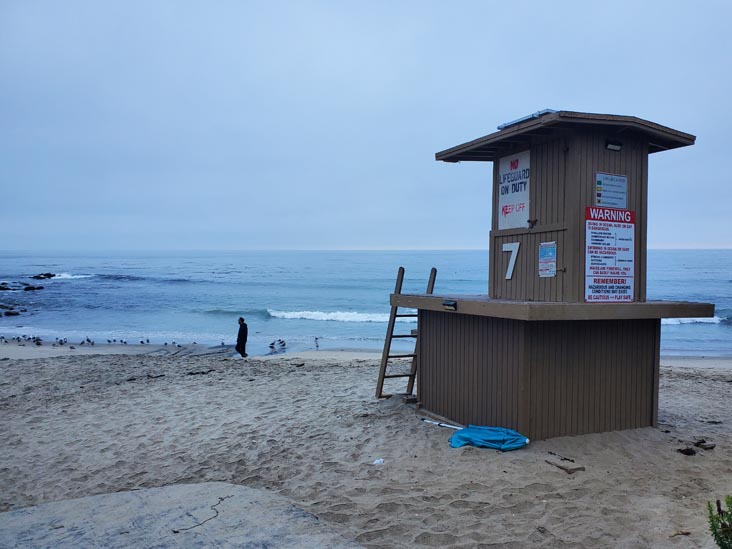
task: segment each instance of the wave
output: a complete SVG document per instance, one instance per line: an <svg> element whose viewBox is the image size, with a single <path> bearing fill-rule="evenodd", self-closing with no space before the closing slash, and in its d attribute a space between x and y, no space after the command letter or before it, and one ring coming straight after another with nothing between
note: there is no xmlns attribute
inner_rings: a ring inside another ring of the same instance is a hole
<svg viewBox="0 0 732 549"><path fill-rule="evenodd" d="M268 313L272 318L312 320L325 321L350 322L388 322L389 318L389 314L375 313L365 313L341 311L330 312L316 311L280 311L268 309ZM416 318L400 318L396 321L409 322L416 322Z"/></svg>
<svg viewBox="0 0 732 549"><path fill-rule="evenodd" d="M80 274L62 273L58 273L52 278L58 280L77 279L93 278L96 275L90 274Z"/></svg>
<svg viewBox="0 0 732 549"><path fill-rule="evenodd" d="M98 277L105 280L118 281L142 281L147 279L144 277L133 275L109 274L99 274Z"/></svg>
<svg viewBox="0 0 732 549"><path fill-rule="evenodd" d="M204 314L218 316L234 317L243 316L247 318L252 317L267 319L271 317L269 311L265 309L252 310L238 309L215 308L213 309L204 310Z"/></svg>
<svg viewBox="0 0 732 549"><path fill-rule="evenodd" d="M185 284L199 282L188 278L183 278L149 277L136 275L114 274L99 274L98 277L103 280L121 282L133 282L148 281L153 283L174 284Z"/></svg>
<svg viewBox="0 0 732 549"><path fill-rule="evenodd" d="M729 324L731 319L714 316L710 318L672 318L662 319L662 324L667 325L674 325L697 324Z"/></svg>

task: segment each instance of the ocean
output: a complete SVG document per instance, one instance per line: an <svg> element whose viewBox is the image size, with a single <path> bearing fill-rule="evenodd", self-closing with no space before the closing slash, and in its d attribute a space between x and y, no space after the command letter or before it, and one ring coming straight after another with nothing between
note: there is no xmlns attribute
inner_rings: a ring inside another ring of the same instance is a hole
<svg viewBox="0 0 732 549"><path fill-rule="evenodd" d="M313 350L318 349L382 349L389 312L389 294L393 291L398 267L402 265L407 269L403 292L424 292L431 266L438 268L435 293L488 293L488 253L484 250L467 251L277 251L154 253L34 253L0 252L0 281L15 285L22 282L45 286L41 291L0 291L0 303L28 310L19 316L0 316L0 334L9 337L20 335L38 336L48 343L62 337L77 343L88 337L103 345L109 340L192 343L210 346L235 343L238 316L245 316L249 327L249 355L270 354L270 343L281 338L287 351ZM714 319L663 319L661 354L700 356L732 356L732 250L648 250L648 299L700 301L716 304ZM49 271L57 277L39 282L28 277Z"/></svg>

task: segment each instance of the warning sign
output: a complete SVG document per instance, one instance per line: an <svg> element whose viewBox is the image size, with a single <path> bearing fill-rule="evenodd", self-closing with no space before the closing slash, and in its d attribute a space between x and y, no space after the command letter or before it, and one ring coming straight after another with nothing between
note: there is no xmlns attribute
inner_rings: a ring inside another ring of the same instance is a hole
<svg viewBox="0 0 732 549"><path fill-rule="evenodd" d="M634 291L634 258L635 212L630 210L601 207L586 207L585 302L632 302Z"/></svg>
<svg viewBox="0 0 732 549"><path fill-rule="evenodd" d="M529 209L530 151L524 151L517 154L501 158L499 162L498 230L527 227L529 216Z"/></svg>

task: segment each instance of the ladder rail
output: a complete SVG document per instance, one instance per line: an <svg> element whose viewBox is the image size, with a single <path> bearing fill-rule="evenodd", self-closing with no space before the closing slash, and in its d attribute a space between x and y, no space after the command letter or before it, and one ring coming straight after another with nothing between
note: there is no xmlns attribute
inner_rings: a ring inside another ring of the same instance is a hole
<svg viewBox="0 0 732 549"><path fill-rule="evenodd" d="M418 368L419 358L419 337L415 341L415 348L414 352L415 356L413 357L407 387L406 393L410 395L413 394L415 380ZM432 267L429 276L426 294L433 294L437 271L436 267Z"/></svg>
<svg viewBox="0 0 732 549"><path fill-rule="evenodd" d="M382 398L384 380L385 378L392 338L398 307L393 305L392 305L388 323L384 348L381 361L379 374L376 391L376 398ZM404 269L401 265L398 270L394 294L400 294L401 292L404 275Z"/></svg>
<svg viewBox="0 0 732 549"><path fill-rule="evenodd" d="M390 395L383 395L384 379L407 377L408 379L406 394L409 395L413 394L415 380L418 368L419 358L418 350L419 346L418 330L412 330L410 334L394 334L396 319L405 317L418 318L418 313L398 313L398 307L392 304L380 366L379 376L377 381L376 398L383 398ZM415 348L413 353L391 355L391 346L393 339L410 338L415 338ZM389 360L395 358L412 358L409 373L393 374L387 374ZM401 294L405 270L401 265L398 271L394 294ZM427 294L433 293L437 270L433 267L430 272L427 287Z"/></svg>

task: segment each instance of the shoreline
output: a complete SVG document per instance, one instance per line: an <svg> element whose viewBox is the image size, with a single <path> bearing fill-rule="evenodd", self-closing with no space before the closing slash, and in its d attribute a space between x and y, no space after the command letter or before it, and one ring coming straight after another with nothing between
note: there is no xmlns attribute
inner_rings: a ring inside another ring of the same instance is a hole
<svg viewBox="0 0 732 549"><path fill-rule="evenodd" d="M21 360L74 356L87 357L96 355L167 356L193 356L228 357L234 359L243 360L234 349L234 345L222 345L189 344L177 346L154 344L105 344L77 346L72 350L69 345L59 346L46 345L38 346L29 341L20 344L14 341L6 343L0 342L0 359ZM268 361L282 359L317 359L332 360L336 359L349 360L359 359L368 360L377 360L381 358L382 351L365 348L335 348L337 349L289 351L259 355L249 355L246 360L257 360ZM732 356L704 356L660 355L661 367L732 369Z"/></svg>
<svg viewBox="0 0 732 549"><path fill-rule="evenodd" d="M250 355L244 359L236 352L234 345L221 345L189 344L177 346L154 344L104 344L76 346L72 349L69 345L58 346L46 345L37 346L30 341L21 343L10 341L6 344L0 341L0 360L29 360L65 357L86 357L116 355L121 356L196 357L227 358L241 360L250 360L268 361L282 359L318 359L331 360L337 358L346 360L357 359L380 359L382 351L365 348L341 348L317 350L288 351L258 355Z"/></svg>

